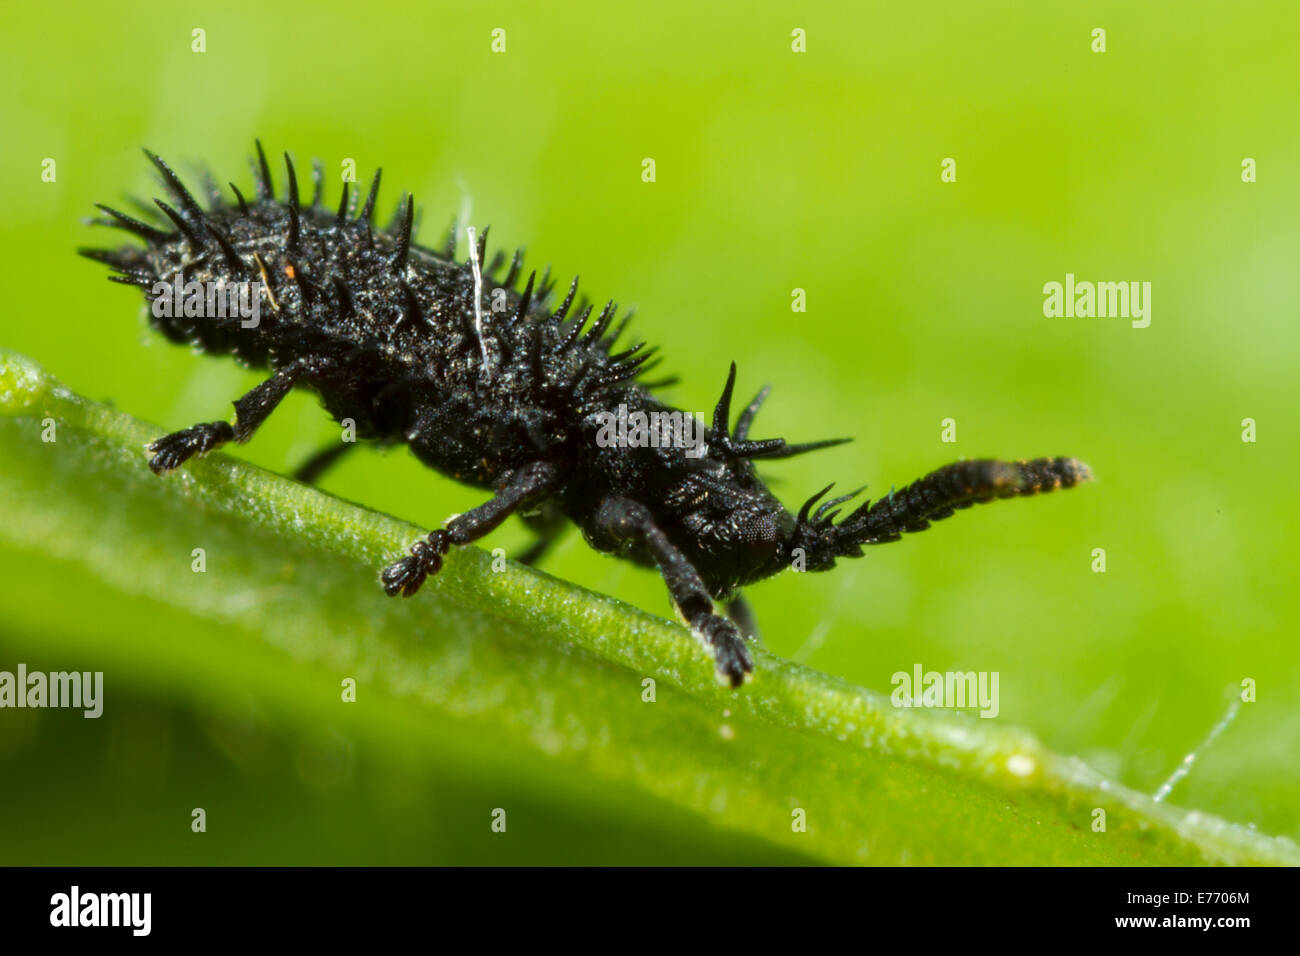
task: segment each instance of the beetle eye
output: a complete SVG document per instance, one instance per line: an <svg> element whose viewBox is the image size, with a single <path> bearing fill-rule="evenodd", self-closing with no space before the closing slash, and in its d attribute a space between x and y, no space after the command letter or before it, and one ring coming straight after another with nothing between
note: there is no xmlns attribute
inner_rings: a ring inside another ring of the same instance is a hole
<svg viewBox="0 0 1300 956"><path fill-rule="evenodd" d="M741 527L740 536L744 542L754 550L765 550L782 537L777 523L771 515L764 514L751 517L746 520Z"/></svg>

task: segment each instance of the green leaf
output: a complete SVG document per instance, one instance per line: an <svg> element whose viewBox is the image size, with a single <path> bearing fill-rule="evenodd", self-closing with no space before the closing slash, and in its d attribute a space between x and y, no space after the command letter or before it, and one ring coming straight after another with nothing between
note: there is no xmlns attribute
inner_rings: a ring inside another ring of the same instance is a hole
<svg viewBox="0 0 1300 956"><path fill-rule="evenodd" d="M159 430L71 393L26 358L0 351L0 547L8 557L7 631L40 633L44 651L66 660L102 660L111 709L115 685L151 688L197 708L251 693L281 735L294 738L338 727L367 752L413 770L437 766L444 774L494 774L515 780L523 800L583 806L669 840L675 812L766 853L829 863L1084 864L1300 863L1295 844L1167 804L1109 781L1077 759L1052 753L1023 730L959 714L894 708L887 697L758 650L754 682L735 692L717 684L708 655L684 628L513 562L494 573L491 556L471 547L456 551L413 600L389 599L378 587L378 571L421 534L421 529L216 453L163 480L149 473L144 446ZM134 607L139 620L125 624L69 594L76 589ZM341 700L344 679L356 679L357 703ZM1093 831L1096 810L1105 810L1105 832ZM199 547L207 570L191 569Z"/></svg>

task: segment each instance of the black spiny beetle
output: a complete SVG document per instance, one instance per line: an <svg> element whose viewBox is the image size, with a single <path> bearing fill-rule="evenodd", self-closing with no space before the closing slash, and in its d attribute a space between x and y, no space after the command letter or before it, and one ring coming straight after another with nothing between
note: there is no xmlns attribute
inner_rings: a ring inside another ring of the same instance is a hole
<svg viewBox="0 0 1300 956"><path fill-rule="evenodd" d="M302 206L294 168L286 154L287 188L284 200L275 198L269 165L258 143L256 196L248 202L231 183L235 203L226 202L210 179L205 210L161 159L147 152L176 206L156 201L166 218L151 225L104 206L102 222L143 238L145 246L81 251L119 272L111 279L143 288L151 304L175 278L214 284L260 282L261 320L249 328L237 317L153 315L152 322L166 337L273 370L269 378L235 402L236 420L198 424L153 442L150 466L159 475L229 441L246 441L293 386L312 388L335 419L353 419L362 438L407 443L420 460L444 474L494 493L488 501L435 530L382 572L388 594L413 595L453 545L472 543L516 512L539 531L539 541L524 560L537 560L565 517L578 525L592 547L659 568L679 613L712 651L720 677L737 687L754 666L743 634L754 629L738 589L798 563L810 572L830 569L840 557L861 557L863 545L889 542L976 503L1072 486L1090 476L1086 466L1070 457L1013 462L978 460L953 463L833 521L856 492L819 503L830 485L792 514L765 488L752 463L829 447L840 440L793 445L781 439L750 440L749 433L765 388L730 426L734 362L702 445L613 446L595 440L610 411L668 412L641 375L654 364L643 344L615 352L614 304L607 304L588 328L592 306L575 305L576 278L553 313L548 308L553 283L534 274L515 292L522 265L518 252L499 281L504 255L483 266L486 229L462 264L454 260L455 232L442 252L413 243L414 205L407 195L388 230L372 226L379 173L359 214L353 214L346 183L336 212L323 208L320 164L313 165L313 198ZM297 476L310 481L350 446L342 442L311 459ZM728 601L729 619L716 613L714 601ZM492 294L508 308L492 311Z"/></svg>

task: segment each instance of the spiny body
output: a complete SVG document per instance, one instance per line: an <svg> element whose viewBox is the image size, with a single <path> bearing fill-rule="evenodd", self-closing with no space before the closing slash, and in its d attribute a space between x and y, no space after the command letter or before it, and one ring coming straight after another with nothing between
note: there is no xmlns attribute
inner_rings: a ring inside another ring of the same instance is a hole
<svg viewBox="0 0 1300 956"><path fill-rule="evenodd" d="M236 421L202 423L153 442L150 466L160 474L230 440L246 441L292 387L312 388L335 419L355 421L360 436L385 443L406 442L423 462L453 478L494 492L492 499L430 534L382 574L387 593L413 595L450 547L477 539L517 512L541 533L539 557L564 517L578 525L592 546L660 569L680 614L713 652L719 674L735 687L753 670L742 628L754 630L736 590L791 566L824 571L839 557L860 557L862 545L887 542L974 503L1066 487L1090 476L1075 459L1053 458L1024 462L970 461L952 464L877 502L865 502L836 525L834 518L854 493L817 505L829 486L791 515L755 473L754 459L782 458L840 443L840 439L792 446L781 439L749 440L748 432L768 390L763 389L731 428L734 362L701 449L668 442L628 448L596 440L620 405L627 413L669 411L640 376L655 364L644 343L614 352L622 327L612 301L591 321L592 306L576 301L577 278L553 311L551 281L532 273L519 290L522 255L485 262L486 230L461 263L455 260L455 232L441 251L415 244L414 201L407 195L388 229L373 226L379 174L358 214L346 183L336 211L323 205L320 165L313 166L313 197L301 203L295 169L286 154L286 197L277 200L268 163L258 143L257 188L251 202L232 184L229 202L209 179L204 209L163 161L149 154L175 204L155 201L167 219L151 224L101 205L109 218L95 221L135 233L146 245L81 252L116 269L116 281L139 286L152 303L161 284L262 282L259 321L250 327L239 318L150 312L153 324L168 338L273 370L270 378L236 402ZM313 477L351 444L325 450L305 471ZM716 613L714 600L729 600L733 622Z"/></svg>
<svg viewBox="0 0 1300 956"><path fill-rule="evenodd" d="M336 418L356 421L364 437L395 441L422 433L422 418L445 424L431 464L475 484L490 488L505 470L518 466L509 453L545 453L574 444L583 414L612 400L654 404L646 390L627 381L645 368L650 351L641 347L613 355L615 307L608 303L590 325L592 306L574 302L576 280L555 312L545 310L553 290L549 280L530 275L522 294L516 290L522 256L517 252L502 279L503 256L483 265L483 301L475 314L475 279L470 261L455 263L451 249L437 251L412 243L414 203L407 197L388 231L371 225L379 175L359 215L350 215L347 183L337 212L323 207L319 186L309 204L298 205L296 175L289 171L286 202L276 202L264 157L255 201L227 203L217 194L203 210L166 165L151 155L177 205L162 205L177 230L143 233L147 247L84 251L122 271L120 278L149 290L159 281L228 282L260 280L267 289L256 326L245 329L239 317L159 317L150 312L152 321L169 339L232 355L250 366L281 368L312 355L335 360L301 374L296 383L315 388ZM121 214L113 212L108 224L131 226ZM499 449L484 463L481 447ZM485 235L477 251L481 262Z"/></svg>

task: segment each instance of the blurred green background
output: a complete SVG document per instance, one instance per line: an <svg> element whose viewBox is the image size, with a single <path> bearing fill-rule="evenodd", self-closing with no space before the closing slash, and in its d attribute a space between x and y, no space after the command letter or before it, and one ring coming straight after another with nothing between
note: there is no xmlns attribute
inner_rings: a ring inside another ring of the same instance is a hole
<svg viewBox="0 0 1300 956"><path fill-rule="evenodd" d="M775 490L793 506L830 480L878 495L956 457L1075 455L1092 464L1099 482L1068 494L980 509L822 575L785 575L750 592L772 650L885 693L898 669L1000 671L1001 716L1136 788L1153 792L1225 711L1225 690L1253 678L1259 691L1169 799L1300 839L1300 671L1295 660L1297 509L1288 499L1300 458L1296 417L1300 156L1294 40L1300 15L1293 3L913 3L899 7L750 3L719 11L700 4L317 4L301 7L233 2L188 10L183 3L8 5L0 50L3 65L0 250L8 285L0 344L32 356L76 391L172 429L222 416L258 375L166 345L146 332L139 295L104 282L104 269L72 253L117 237L82 225L93 204L158 193L139 148L146 144L190 175L199 163L245 187L253 137L334 171L351 156L362 179L384 166L383 210L409 188L424 209L420 241L437 245L458 209L563 278L579 272L590 295L637 306L632 335L659 343L681 381L666 397L691 411L711 410L733 358L745 398L766 381L776 386L755 435L807 440L851 434L854 444L766 468ZM632 797L617 812L560 799L529 778L480 781L430 767L418 774L339 744L319 749L141 687L96 723L29 711L0 713L0 862L373 861L762 861L784 856ZM403 451L359 453L322 481L328 491L431 527L483 497L422 469ZM1044 317L1042 286L1070 272L1080 279L1152 282L1152 323ZM571 532L545 569L661 614L670 610L658 577L594 554ZM239 454L276 471L293 467L335 433L312 397L294 395ZM187 843L150 842L160 806L215 792L245 825L196 858ZM0 598L0 667L89 666L42 655L42 609L7 589ZM482 808L506 786L547 825L503 851L479 838ZM485 543L517 551L528 535L512 524ZM67 600L90 600L97 584L72 577ZM0 548L0 579L30 556ZM939 181L943 158L956 159L957 182ZM791 52L791 29L806 30L807 53ZM1257 160L1258 182L1242 183L1243 158ZM791 312L792 289L806 289L807 313ZM940 441L944 418L956 419L957 443ZM1090 51L1095 27L1107 30L1105 54ZM191 52L193 28L206 30L206 53ZM1245 417L1257 421L1258 442L1241 441ZM57 160L57 182L41 181L44 158ZM1106 573L1092 572L1093 548L1106 549ZM491 52L494 28L505 29L506 52ZM656 182L641 181L644 158L656 160Z"/></svg>

